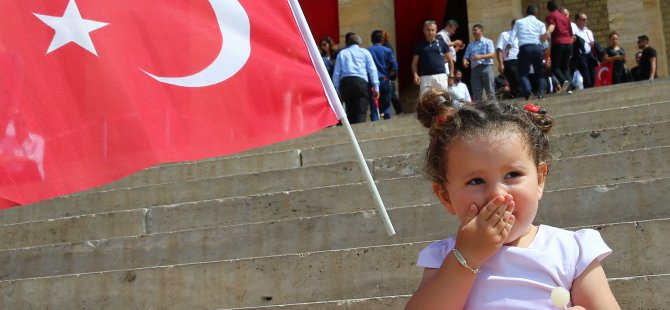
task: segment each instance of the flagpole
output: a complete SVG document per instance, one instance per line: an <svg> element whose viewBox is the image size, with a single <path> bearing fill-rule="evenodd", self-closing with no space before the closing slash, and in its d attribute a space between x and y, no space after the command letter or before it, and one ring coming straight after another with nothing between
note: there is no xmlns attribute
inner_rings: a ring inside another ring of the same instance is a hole
<svg viewBox="0 0 670 310"><path fill-rule="evenodd" d="M311 32L300 6L297 0L288 0L293 13L304 41L309 51L312 61L321 80L328 101L335 113L346 129L357 157L358 162L364 175L369 188L372 193L375 204L389 236L392 236L396 234L393 226L375 183L371 173L363 155L350 123L348 122L347 117L336 91L330 79L330 77L321 58L316 42L312 39Z"/></svg>
<svg viewBox="0 0 670 310"><path fill-rule="evenodd" d="M364 157L351 125L346 117L341 119L342 123L346 129L351 140L356 154L358 162L364 174L367 183L371 192L376 206L382 219L389 236L395 235L395 231L393 226L375 183Z"/></svg>

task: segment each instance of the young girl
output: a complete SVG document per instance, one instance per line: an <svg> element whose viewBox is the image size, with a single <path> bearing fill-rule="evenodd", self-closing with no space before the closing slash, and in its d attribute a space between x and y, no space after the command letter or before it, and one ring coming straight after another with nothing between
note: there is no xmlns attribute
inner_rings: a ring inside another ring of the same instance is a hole
<svg viewBox="0 0 670 310"><path fill-rule="evenodd" d="M610 289L600 261L611 253L598 232L589 228L574 232L543 225L533 225L549 168L550 153L547 136L553 124L552 119L540 107L529 105L524 108L502 103L484 103L453 109L449 104L453 101L445 91L432 90L422 97L417 108L417 116L424 126L430 129L431 142L426 154L426 171L433 182L433 190L448 212L460 218L460 226L455 235L449 239L432 243L419 254L418 265L425 268L420 286L407 304L406 309L560 309L551 302L551 291L558 286L571 292L570 309L620 309Z"/></svg>

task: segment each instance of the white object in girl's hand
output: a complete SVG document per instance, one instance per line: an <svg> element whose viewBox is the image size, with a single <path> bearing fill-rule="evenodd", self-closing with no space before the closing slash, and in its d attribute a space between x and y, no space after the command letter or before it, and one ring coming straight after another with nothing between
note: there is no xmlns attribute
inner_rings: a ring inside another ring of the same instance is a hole
<svg viewBox="0 0 670 310"><path fill-rule="evenodd" d="M567 309L567 304L569 303L570 299L570 295L569 291L562 287L556 287L552 290L551 295L551 300L554 305L562 309Z"/></svg>

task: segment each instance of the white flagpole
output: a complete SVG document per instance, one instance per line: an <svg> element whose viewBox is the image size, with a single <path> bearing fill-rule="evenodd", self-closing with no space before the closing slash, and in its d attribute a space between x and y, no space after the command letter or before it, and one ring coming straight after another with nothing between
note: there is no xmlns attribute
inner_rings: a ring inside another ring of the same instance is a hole
<svg viewBox="0 0 670 310"><path fill-rule="evenodd" d="M395 235L395 231L374 181L361 150L350 123L348 121L346 115L329 75L322 60L316 44L312 38L310 29L299 5L298 0L288 0L299 28L301 32L303 39L307 46L313 63L320 78L330 105L346 129L355 151L360 167L364 174L367 183L372 193L378 211L381 216L389 237Z"/></svg>

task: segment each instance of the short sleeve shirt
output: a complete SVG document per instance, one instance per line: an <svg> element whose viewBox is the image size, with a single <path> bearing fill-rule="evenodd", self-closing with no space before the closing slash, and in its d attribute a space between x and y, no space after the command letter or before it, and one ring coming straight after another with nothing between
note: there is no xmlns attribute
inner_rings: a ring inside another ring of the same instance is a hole
<svg viewBox="0 0 670 310"><path fill-rule="evenodd" d="M573 281L579 277L594 260L601 260L611 254L611 250L604 242L598 231L591 229L584 229L573 232L541 224L534 239L527 248L504 246L480 266L480 272L466 302L464 310L511 309L555 309L550 298L552 290L556 287L562 287L570 291ZM434 242L420 252L417 265L426 268L439 268L447 255L449 255L455 244L455 237L446 240Z"/></svg>
<svg viewBox="0 0 670 310"><path fill-rule="evenodd" d="M625 55L625 49L621 47L617 50L611 47L606 47L605 52L609 57L613 57L623 55ZM615 60L613 64L613 72L616 74L622 74L624 71L624 64L623 60Z"/></svg>
<svg viewBox="0 0 670 310"><path fill-rule="evenodd" d="M446 43L442 40L435 39L431 42L424 40L417 44L414 50L414 54L419 56L418 72L419 76L423 76L446 73L445 66L445 54L449 51Z"/></svg>
<svg viewBox="0 0 670 310"><path fill-rule="evenodd" d="M657 54L655 49L649 46L643 50L639 65L640 71L640 78L643 80L647 80L649 77L651 70L651 58L656 58ZM656 73L655 78L658 77Z"/></svg>
<svg viewBox="0 0 670 310"><path fill-rule="evenodd" d="M555 25L555 29L551 34L551 44L571 44L573 35L569 18L563 14L558 11L560 10L556 10L547 15L545 20L547 25Z"/></svg>

